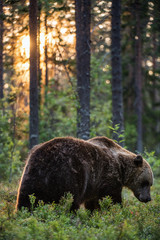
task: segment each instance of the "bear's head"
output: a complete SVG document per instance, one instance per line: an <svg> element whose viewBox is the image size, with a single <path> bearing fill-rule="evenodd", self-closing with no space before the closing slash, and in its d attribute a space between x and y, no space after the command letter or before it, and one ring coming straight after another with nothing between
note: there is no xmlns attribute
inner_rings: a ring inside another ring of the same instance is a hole
<svg viewBox="0 0 160 240"><path fill-rule="evenodd" d="M150 166L145 159L143 159L141 155L137 155L134 159L133 161L134 167L134 175L132 178L132 180L129 185L130 185L129 187L133 192L135 196L138 200L142 202L146 202L151 201L150 188L153 184L153 174Z"/></svg>

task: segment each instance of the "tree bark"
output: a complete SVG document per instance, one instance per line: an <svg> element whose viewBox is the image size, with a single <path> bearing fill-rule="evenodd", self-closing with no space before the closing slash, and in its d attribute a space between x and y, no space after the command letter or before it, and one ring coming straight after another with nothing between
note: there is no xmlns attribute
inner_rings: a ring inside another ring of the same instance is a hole
<svg viewBox="0 0 160 240"><path fill-rule="evenodd" d="M38 41L37 50L37 59L38 57L37 61L38 81L38 104L40 109L41 97L41 84L42 78L41 63L40 65L41 60L40 57L41 59L40 46L41 43L40 36L41 18L40 20L41 12L41 7L42 9L41 3L42 2L38 1L38 7L37 22L37 43Z"/></svg>
<svg viewBox="0 0 160 240"><path fill-rule="evenodd" d="M30 135L29 137L30 143L29 145L31 149L34 145L38 144L38 88L37 69L37 0L30 0L29 15L29 20L30 40Z"/></svg>
<svg viewBox="0 0 160 240"><path fill-rule="evenodd" d="M153 110L157 113L155 116L155 135L157 138L157 140L159 135L160 137L160 92L158 86L159 79L157 77L158 68L157 57L158 47L160 44L159 39L160 33L159 35L160 23L160 5L159 1L154 1L153 16L154 16L153 23L154 29L152 34L153 42L153 52L152 56L153 62ZM160 152L160 143L159 140L157 144L155 147L157 153L159 154Z"/></svg>
<svg viewBox="0 0 160 240"><path fill-rule="evenodd" d="M123 138L121 134L123 134L124 127L123 110L123 99L122 84L121 53L121 35L120 37L121 29L121 18L120 20L121 14L121 0L112 0L112 5L111 12L112 18L111 23L112 27L111 34L111 56L112 76L112 105L113 125L114 130L113 133L113 139L115 139L119 144L123 146L124 144Z"/></svg>
<svg viewBox="0 0 160 240"><path fill-rule="evenodd" d="M1 0L0 3L0 98L1 100L4 96L3 87L3 0Z"/></svg>
<svg viewBox="0 0 160 240"><path fill-rule="evenodd" d="M75 9L76 31L76 52L77 74L77 92L78 96L77 119L77 137L80 138L84 139L88 139L90 135L90 30L91 12L90 14L91 8L91 1L89 0L75 0Z"/></svg>
<svg viewBox="0 0 160 240"><path fill-rule="evenodd" d="M48 17L46 12L45 15L46 13L45 18L45 100L47 100L48 83L48 42L47 38L48 34L48 25L47 21Z"/></svg>
<svg viewBox="0 0 160 240"><path fill-rule="evenodd" d="M141 30L140 11L140 5L139 0L135 0L135 9L136 27L135 46L135 95L136 97L135 102L135 106L137 118L137 151L141 153L143 150L142 132L142 104L143 106L142 101L142 49Z"/></svg>

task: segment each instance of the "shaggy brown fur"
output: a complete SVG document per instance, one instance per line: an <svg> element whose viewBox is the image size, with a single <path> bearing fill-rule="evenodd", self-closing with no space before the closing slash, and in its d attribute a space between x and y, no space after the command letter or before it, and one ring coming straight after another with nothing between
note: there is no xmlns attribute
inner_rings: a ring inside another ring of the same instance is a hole
<svg viewBox="0 0 160 240"><path fill-rule="evenodd" d="M105 137L97 137L86 141L69 137L64 138L56 138L54 139L34 147L30 153L23 173L19 187L17 199L17 209L21 209L22 206L30 208L30 203L28 195L35 194L36 198L36 203L40 200L44 200L44 203L49 203L53 202L58 203L65 192L69 192L73 194L74 199L71 211L79 208L80 204L84 203L86 208L92 210L99 207L98 201L107 195L111 197L114 203L121 203L122 201L121 195L122 187L125 186L131 189L140 201L146 202L151 200L150 193L150 187L153 182L153 176L152 171L148 163L140 156L128 151L121 147L112 140Z"/></svg>

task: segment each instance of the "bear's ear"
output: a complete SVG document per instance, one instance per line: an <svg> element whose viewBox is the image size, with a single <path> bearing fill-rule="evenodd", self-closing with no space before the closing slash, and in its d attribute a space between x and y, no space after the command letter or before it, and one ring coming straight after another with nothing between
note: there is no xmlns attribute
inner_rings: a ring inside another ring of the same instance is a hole
<svg viewBox="0 0 160 240"><path fill-rule="evenodd" d="M134 158L134 162L137 167L141 167L143 162L143 159L141 155L137 155L135 159Z"/></svg>

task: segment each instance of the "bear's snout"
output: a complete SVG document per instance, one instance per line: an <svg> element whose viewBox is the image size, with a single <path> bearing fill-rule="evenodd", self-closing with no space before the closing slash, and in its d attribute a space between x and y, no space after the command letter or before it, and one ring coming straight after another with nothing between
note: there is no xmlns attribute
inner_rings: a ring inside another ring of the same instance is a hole
<svg viewBox="0 0 160 240"><path fill-rule="evenodd" d="M147 203L147 202L151 201L151 197L150 196L144 197L143 198L140 194L139 199L142 203L143 202Z"/></svg>

